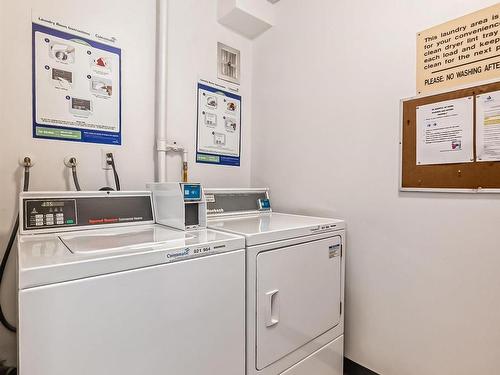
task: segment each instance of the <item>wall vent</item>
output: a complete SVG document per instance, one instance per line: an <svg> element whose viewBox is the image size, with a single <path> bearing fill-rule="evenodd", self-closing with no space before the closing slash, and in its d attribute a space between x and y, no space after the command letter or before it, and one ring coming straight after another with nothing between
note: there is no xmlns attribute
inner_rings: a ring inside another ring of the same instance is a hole
<svg viewBox="0 0 500 375"><path fill-rule="evenodd" d="M227 81L238 84L240 83L240 51L219 42L218 45L218 78Z"/></svg>

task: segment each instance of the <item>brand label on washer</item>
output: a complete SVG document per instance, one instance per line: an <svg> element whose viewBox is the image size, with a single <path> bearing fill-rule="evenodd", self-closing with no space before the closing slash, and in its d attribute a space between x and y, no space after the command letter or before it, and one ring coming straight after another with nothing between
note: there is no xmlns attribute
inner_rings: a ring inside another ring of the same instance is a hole
<svg viewBox="0 0 500 375"><path fill-rule="evenodd" d="M206 194L205 197L206 202L209 203L215 203L215 195L211 194Z"/></svg>
<svg viewBox="0 0 500 375"><path fill-rule="evenodd" d="M337 244L329 246L329 257L330 259L335 257L340 256L341 245L340 244Z"/></svg>
<svg viewBox="0 0 500 375"><path fill-rule="evenodd" d="M185 248L187 249L178 250L170 252L166 254L167 259L173 259L181 257L186 257L192 254L190 248Z"/></svg>
<svg viewBox="0 0 500 375"><path fill-rule="evenodd" d="M192 248L186 248L182 249L172 250L166 253L166 259L169 261L174 261L178 259L182 259L191 258L202 256L221 251L221 249L225 249L227 245L219 245L212 248L211 246L203 246Z"/></svg>

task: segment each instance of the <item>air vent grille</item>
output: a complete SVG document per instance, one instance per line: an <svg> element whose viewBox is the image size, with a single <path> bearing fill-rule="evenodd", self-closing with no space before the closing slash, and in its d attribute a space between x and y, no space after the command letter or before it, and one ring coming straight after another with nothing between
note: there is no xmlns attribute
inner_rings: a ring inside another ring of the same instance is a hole
<svg viewBox="0 0 500 375"><path fill-rule="evenodd" d="M218 42L218 78L224 80L235 83L240 83L240 51L228 46Z"/></svg>

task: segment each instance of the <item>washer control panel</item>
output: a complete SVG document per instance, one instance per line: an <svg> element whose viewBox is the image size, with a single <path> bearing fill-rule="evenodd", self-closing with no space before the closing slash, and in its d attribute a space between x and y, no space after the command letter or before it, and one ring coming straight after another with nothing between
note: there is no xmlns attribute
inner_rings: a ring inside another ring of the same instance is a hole
<svg viewBox="0 0 500 375"><path fill-rule="evenodd" d="M30 193L21 194L22 220L22 231L35 232L46 232L64 230L69 230L73 227L80 227L122 225L133 223L153 223L154 219L151 195L149 192L143 194L134 192L129 195L125 193L98 192L94 193L75 193L71 195L67 193L53 193L47 196L43 196L44 193Z"/></svg>
<svg viewBox="0 0 500 375"><path fill-rule="evenodd" d="M73 226L77 224L76 219L76 199L66 199L54 200L29 200L25 201L25 225L26 229L38 229L50 227L67 226Z"/></svg>

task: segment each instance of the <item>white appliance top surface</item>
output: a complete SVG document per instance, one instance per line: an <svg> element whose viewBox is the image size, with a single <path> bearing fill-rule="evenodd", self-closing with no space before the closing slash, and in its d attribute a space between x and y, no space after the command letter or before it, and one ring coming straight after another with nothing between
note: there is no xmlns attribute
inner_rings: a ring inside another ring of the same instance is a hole
<svg viewBox="0 0 500 375"><path fill-rule="evenodd" d="M99 229L48 234L20 235L19 240L18 262L19 266L19 289L28 287L72 280L132 269L190 259L242 249L246 246L243 237L208 229L203 229L185 232L156 224L143 225L108 229Z"/></svg>
<svg viewBox="0 0 500 375"><path fill-rule="evenodd" d="M72 253L95 253L106 252L133 251L138 249L142 249L146 246L152 246L173 247L182 246L188 241L192 241L196 236L186 232L174 230L166 227L158 226L145 226L132 230L129 228L117 228L113 230L94 230L78 232L73 232L61 234L59 238Z"/></svg>
<svg viewBox="0 0 500 375"><path fill-rule="evenodd" d="M345 228L345 223L343 220L296 215L272 212L266 213L218 218L209 219L208 224L209 228L225 231L245 236L247 246L251 246L261 244L288 239L343 229Z"/></svg>

